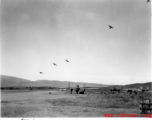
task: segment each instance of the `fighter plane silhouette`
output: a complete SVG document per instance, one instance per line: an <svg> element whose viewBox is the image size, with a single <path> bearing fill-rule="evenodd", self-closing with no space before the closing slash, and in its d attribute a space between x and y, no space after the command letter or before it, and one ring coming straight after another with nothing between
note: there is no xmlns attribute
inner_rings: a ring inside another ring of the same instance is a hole
<svg viewBox="0 0 152 120"><path fill-rule="evenodd" d="M67 62L71 62L66 59L65 60Z"/></svg>
<svg viewBox="0 0 152 120"><path fill-rule="evenodd" d="M108 24L109 28L109 29L113 29L113 26L109 25Z"/></svg>
<svg viewBox="0 0 152 120"><path fill-rule="evenodd" d="M54 62L53 65L57 66Z"/></svg>

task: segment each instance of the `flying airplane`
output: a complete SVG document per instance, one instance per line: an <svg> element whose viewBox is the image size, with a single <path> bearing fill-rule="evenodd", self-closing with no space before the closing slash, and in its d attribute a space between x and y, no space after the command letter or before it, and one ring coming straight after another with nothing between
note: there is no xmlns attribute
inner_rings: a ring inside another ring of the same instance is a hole
<svg viewBox="0 0 152 120"><path fill-rule="evenodd" d="M53 65L57 66L54 62Z"/></svg>
<svg viewBox="0 0 152 120"><path fill-rule="evenodd" d="M109 25L108 24L109 28L109 29L113 29L113 26Z"/></svg>
<svg viewBox="0 0 152 120"><path fill-rule="evenodd" d="M71 62L66 59L65 60L67 62Z"/></svg>

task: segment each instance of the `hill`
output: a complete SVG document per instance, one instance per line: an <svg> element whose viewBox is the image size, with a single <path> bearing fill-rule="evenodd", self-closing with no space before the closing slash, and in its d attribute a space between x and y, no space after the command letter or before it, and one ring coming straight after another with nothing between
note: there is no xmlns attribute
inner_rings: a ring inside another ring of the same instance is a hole
<svg viewBox="0 0 152 120"><path fill-rule="evenodd" d="M5 87L18 86L25 86L25 85L30 83L32 81L28 80L19 78L10 76L1 75L1 80L0 78L1 82L1 87Z"/></svg>
<svg viewBox="0 0 152 120"><path fill-rule="evenodd" d="M65 81L53 80L42 80L32 81L25 79L24 79L10 76L2 75L1 76L1 80L0 78L1 83L1 87L46 87L44 86L51 87L64 88L68 87L68 84L70 84L70 87L76 87L74 86L78 85L83 88L85 83L85 87L105 87L102 89L109 89L113 87L120 88L118 87L123 87L124 89L133 88L137 88L137 89L141 87L146 88L148 86L152 91L152 82L143 83L139 83L123 85L116 85L114 86L110 85L98 84L92 83L76 82Z"/></svg>
<svg viewBox="0 0 152 120"><path fill-rule="evenodd" d="M148 87L152 90L152 82L148 82L146 83L138 83L125 85L124 88L128 89L129 88L136 88L138 89L142 86L145 90L147 86Z"/></svg>
<svg viewBox="0 0 152 120"><path fill-rule="evenodd" d="M91 83L75 82L66 81L50 80L42 80L32 81L20 78L9 76L1 75L1 87L30 87L28 86L33 87L42 87L40 86L54 87L63 88L68 87L68 84L70 84L70 87L76 87L74 86L79 85L81 87L83 87L85 83L85 87L107 87L108 85L99 84Z"/></svg>
<svg viewBox="0 0 152 120"><path fill-rule="evenodd" d="M152 82L147 82L145 83L137 83L124 85L118 85L110 86L109 88L109 86L105 89L109 89L107 88L111 89L113 87L118 88L121 89L119 88L128 89L132 89L132 88L136 89L140 89L141 86L143 89L146 89L148 86L151 91L152 89Z"/></svg>

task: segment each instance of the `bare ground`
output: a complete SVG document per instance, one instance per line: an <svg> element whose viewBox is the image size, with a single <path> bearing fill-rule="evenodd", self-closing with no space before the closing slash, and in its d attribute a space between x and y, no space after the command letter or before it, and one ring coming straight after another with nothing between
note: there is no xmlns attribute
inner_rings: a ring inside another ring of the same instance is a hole
<svg viewBox="0 0 152 120"><path fill-rule="evenodd" d="M85 100L86 96L86 95L66 94L61 91L51 91L52 94L49 94L50 91L37 91L29 92L31 91L22 92L18 92L2 91L1 94L1 116L4 117L104 117L104 114L115 114L115 116L118 114L124 114L122 113L129 114L138 114L140 109L136 108L104 108L96 106L83 105L83 101L81 102L80 100Z"/></svg>

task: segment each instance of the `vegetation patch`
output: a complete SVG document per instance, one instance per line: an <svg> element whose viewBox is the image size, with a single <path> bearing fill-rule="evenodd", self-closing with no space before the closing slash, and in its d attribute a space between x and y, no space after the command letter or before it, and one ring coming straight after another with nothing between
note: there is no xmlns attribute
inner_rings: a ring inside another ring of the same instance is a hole
<svg viewBox="0 0 152 120"><path fill-rule="evenodd" d="M146 93L132 94L125 93L113 94L108 95L98 94L87 94L87 95L83 97L81 96L77 96L77 98L66 98L49 100L45 101L56 106L58 105L63 106L81 106L85 107L106 108L138 108L139 106L140 101L143 99L152 99L151 97L151 93L145 92Z"/></svg>
<svg viewBox="0 0 152 120"><path fill-rule="evenodd" d="M3 101L2 99L1 103L9 103L9 101Z"/></svg>

